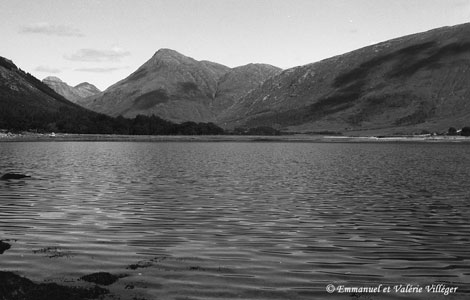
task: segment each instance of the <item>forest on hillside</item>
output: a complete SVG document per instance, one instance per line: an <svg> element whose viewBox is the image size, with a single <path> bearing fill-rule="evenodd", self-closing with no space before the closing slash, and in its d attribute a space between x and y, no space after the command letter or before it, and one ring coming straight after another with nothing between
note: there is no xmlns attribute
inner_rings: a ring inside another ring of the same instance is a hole
<svg viewBox="0 0 470 300"><path fill-rule="evenodd" d="M65 106L59 108L56 112L36 111L20 107L10 107L6 110L4 106L0 106L0 129L4 129L15 132L19 131L48 132L74 133L81 134L114 134L137 135L217 135L224 134L224 130L218 126L212 123L206 123L186 122L179 124L164 120L156 116L147 116L139 115L132 119L125 118L121 116L115 118L100 114L81 111Z"/></svg>

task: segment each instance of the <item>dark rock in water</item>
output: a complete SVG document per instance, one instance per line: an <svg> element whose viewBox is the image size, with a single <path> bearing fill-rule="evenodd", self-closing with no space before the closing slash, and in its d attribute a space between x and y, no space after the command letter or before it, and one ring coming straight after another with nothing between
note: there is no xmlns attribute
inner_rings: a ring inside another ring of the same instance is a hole
<svg viewBox="0 0 470 300"><path fill-rule="evenodd" d="M1 180L20 179L25 178L31 177L29 176L24 174L12 173L7 173L0 177Z"/></svg>
<svg viewBox="0 0 470 300"><path fill-rule="evenodd" d="M81 277L80 279L85 281L94 283L102 285L108 285L112 284L118 280L119 279L126 276L127 275L113 275L109 273L105 272L97 272L99 273L94 273L87 275Z"/></svg>
<svg viewBox="0 0 470 300"><path fill-rule="evenodd" d="M0 240L0 254L1 254L5 253L3 252L11 248L11 245Z"/></svg>
<svg viewBox="0 0 470 300"><path fill-rule="evenodd" d="M89 288L62 286L54 283L41 284L37 284L28 279L15 274L11 272L0 271L0 299L21 300L65 300L63 299L72 300L96 299L109 292L109 290L96 286Z"/></svg>

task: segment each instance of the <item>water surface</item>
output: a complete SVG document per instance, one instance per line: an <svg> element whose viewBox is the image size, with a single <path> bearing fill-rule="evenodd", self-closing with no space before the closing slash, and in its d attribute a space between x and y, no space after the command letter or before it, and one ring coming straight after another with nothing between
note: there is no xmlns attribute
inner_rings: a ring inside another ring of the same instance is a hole
<svg viewBox="0 0 470 300"><path fill-rule="evenodd" d="M353 298L358 295L329 294L324 291L327 284L356 286L386 284L443 284L460 287L459 295L420 294L361 295L373 299L467 299L470 280L470 159L470 148L466 145L424 143L420 144L263 143L131 142L0 142L0 172L19 171L33 176L24 180L0 181L0 239L9 239L13 247L0 256L0 270L13 271L37 281L74 282L85 274L101 271L130 275L111 287L112 292L124 299L140 298L153 299L314 299Z"/></svg>

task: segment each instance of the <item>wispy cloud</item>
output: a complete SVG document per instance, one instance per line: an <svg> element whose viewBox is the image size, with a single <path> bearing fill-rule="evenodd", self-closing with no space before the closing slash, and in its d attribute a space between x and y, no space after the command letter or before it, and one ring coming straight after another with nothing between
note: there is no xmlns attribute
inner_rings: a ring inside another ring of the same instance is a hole
<svg viewBox="0 0 470 300"><path fill-rule="evenodd" d="M88 49L81 49L74 53L69 55L65 55L64 58L68 60L74 61L91 62L102 62L111 61L116 62L121 60L122 58L130 55L130 52L117 47L110 50Z"/></svg>
<svg viewBox="0 0 470 300"><path fill-rule="evenodd" d="M60 69L47 66L37 66L34 70L38 72L49 73L60 73L61 71Z"/></svg>
<svg viewBox="0 0 470 300"><path fill-rule="evenodd" d="M31 34L41 34L54 36L73 37L80 37L84 36L80 31L80 30L74 27L67 25L58 25L52 24L45 22L37 23L22 26L20 29L20 33Z"/></svg>
<svg viewBox="0 0 470 300"><path fill-rule="evenodd" d="M83 72L102 73L106 73L115 71L128 68L129 67L98 67L94 68L79 68L74 70L76 71Z"/></svg>

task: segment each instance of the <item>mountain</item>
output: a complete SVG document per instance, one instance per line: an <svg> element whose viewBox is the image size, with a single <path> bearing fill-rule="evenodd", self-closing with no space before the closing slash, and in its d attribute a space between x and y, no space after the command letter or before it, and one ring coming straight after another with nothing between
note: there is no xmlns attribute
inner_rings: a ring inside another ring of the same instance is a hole
<svg viewBox="0 0 470 300"><path fill-rule="evenodd" d="M47 84L51 88L59 94L63 96L67 99L75 103L80 102L81 99L92 96L100 92L100 90L93 85L85 82L78 85L74 87L70 86L57 77L53 76L49 76L43 79L43 83Z"/></svg>
<svg viewBox="0 0 470 300"><path fill-rule="evenodd" d="M13 130L26 130L42 132L50 132L114 134L159 135L195 135L220 134L224 132L221 128L211 123L200 123L188 122L181 124L176 124L154 116L140 116L133 119L128 119L120 117L115 118L88 110L68 100L32 75L21 70L10 60L0 57L0 129ZM84 83L75 88L93 92L94 86ZM57 79L48 80L60 83Z"/></svg>
<svg viewBox="0 0 470 300"><path fill-rule="evenodd" d="M204 60L199 62L213 73L212 74L216 80L218 80L229 71L230 71L230 68L224 65L217 63Z"/></svg>
<svg viewBox="0 0 470 300"><path fill-rule="evenodd" d="M294 131L324 131L361 132L376 131L386 133L407 133L421 130L438 131L446 130L450 126L461 127L470 124L470 23L451 27L446 27L394 39L318 62L286 70L268 79L258 88L241 98L231 107L219 116L218 124L229 128L240 126L248 127L269 126Z"/></svg>
<svg viewBox="0 0 470 300"><path fill-rule="evenodd" d="M116 120L108 116L88 110L70 101L30 74L20 69L10 60L0 56L0 129L15 130L30 130L43 132L47 131L75 133L112 133L114 129L124 124L128 128L126 122L131 123L133 120ZM160 120L150 120L156 123ZM168 125L162 119L164 126Z"/></svg>
<svg viewBox="0 0 470 300"><path fill-rule="evenodd" d="M226 72L218 81L218 87L215 100L212 105L213 110L216 115L217 116L235 103L237 99L245 95L252 90L258 87L262 83L270 77L280 73L281 69L267 64L250 64L234 68Z"/></svg>
<svg viewBox="0 0 470 300"><path fill-rule="evenodd" d="M96 86L87 82L82 82L74 87L78 92L81 98L84 98L92 96L101 92Z"/></svg>
<svg viewBox="0 0 470 300"><path fill-rule="evenodd" d="M16 128L25 129L30 125L34 126L43 119L52 120L52 115L59 113L61 111L76 111L82 113L84 109L70 102L55 92L33 76L21 70L10 60L0 57L0 128Z"/></svg>
<svg viewBox="0 0 470 300"><path fill-rule="evenodd" d="M242 96L246 91L256 87L269 76L260 73L272 74L277 68L270 66L253 66L237 70L210 61L198 61L170 49L159 49L154 56L126 78L113 85L103 92L84 100L80 104L92 110L114 116L122 115L126 117L133 117L137 115L155 115L167 120L178 122L189 121L204 122L213 121L220 111L233 104L233 99ZM256 70L256 74L245 77L247 82L243 84L239 82L244 79L242 72L250 69ZM239 86L240 90L231 90Z"/></svg>

